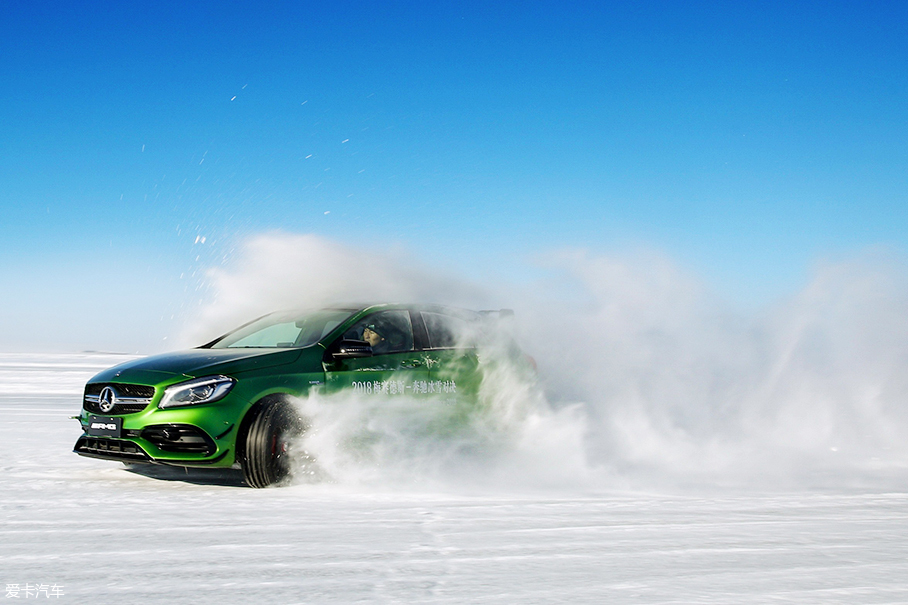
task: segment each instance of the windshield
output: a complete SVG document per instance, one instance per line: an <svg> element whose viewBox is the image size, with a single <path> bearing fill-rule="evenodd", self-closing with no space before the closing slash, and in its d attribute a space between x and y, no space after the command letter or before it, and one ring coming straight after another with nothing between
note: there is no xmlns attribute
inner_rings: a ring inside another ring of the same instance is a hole
<svg viewBox="0 0 908 605"><path fill-rule="evenodd" d="M317 342L352 315L352 311L341 309L326 309L320 311L305 313L281 312L268 315L252 322L230 333L211 345L212 349L233 348L284 348L309 346Z"/></svg>

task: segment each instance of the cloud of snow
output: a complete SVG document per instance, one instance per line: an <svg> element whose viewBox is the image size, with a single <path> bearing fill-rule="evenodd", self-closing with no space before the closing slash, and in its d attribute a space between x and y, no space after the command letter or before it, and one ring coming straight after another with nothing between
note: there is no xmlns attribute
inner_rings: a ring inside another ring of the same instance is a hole
<svg viewBox="0 0 908 605"><path fill-rule="evenodd" d="M705 479L741 484L770 482L791 485L821 485L842 480L858 480L871 470L900 470L908 467L908 380L903 369L908 361L908 278L905 267L879 251L851 261L820 265L804 289L791 299L749 315L728 308L694 278L659 256L622 260L571 253L552 258L552 266L572 287L569 299L542 302L521 314L534 324L532 350L541 351L539 366L554 401L580 401L588 412L590 459L629 476L647 475L681 483Z"/></svg>
<svg viewBox="0 0 908 605"><path fill-rule="evenodd" d="M538 364L538 376L530 378L504 363L485 381L480 403L454 431L450 416L464 411L402 398L390 406L356 396L310 396L299 404L314 425L303 446L316 457L319 478L343 482L445 483L537 487L568 485L576 487L717 485L794 487L877 481L908 469L908 270L896 259L876 250L849 261L819 265L809 283L796 295L757 312L745 313L726 305L699 280L657 252L608 258L579 251L550 252L539 257L547 277L530 285L481 283L422 264L404 252L360 250L315 236L272 233L252 238L235 261L209 273L211 298L202 308L198 331L189 336L196 343L267 311L290 307L315 307L340 301L433 302L471 308L515 308L514 336Z"/></svg>
<svg viewBox="0 0 908 605"><path fill-rule="evenodd" d="M382 252L355 248L313 235L299 235L275 232L249 239L235 261L224 267L212 268L208 273L209 299L192 325L182 336L183 345L191 346L204 342L250 319L275 310L313 308L334 303L409 302L448 301L457 306L487 300L489 292L465 279L421 264L400 251Z"/></svg>

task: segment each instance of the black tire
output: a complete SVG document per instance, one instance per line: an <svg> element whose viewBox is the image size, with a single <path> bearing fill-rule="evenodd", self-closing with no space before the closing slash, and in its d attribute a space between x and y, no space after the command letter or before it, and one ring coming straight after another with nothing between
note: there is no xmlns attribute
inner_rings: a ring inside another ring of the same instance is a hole
<svg viewBox="0 0 908 605"><path fill-rule="evenodd" d="M285 401L272 400L263 402L255 412L245 439L245 451L242 464L244 479L249 486L255 488L263 488L289 479L291 472L290 446L293 440L303 433L303 422L292 405Z"/></svg>

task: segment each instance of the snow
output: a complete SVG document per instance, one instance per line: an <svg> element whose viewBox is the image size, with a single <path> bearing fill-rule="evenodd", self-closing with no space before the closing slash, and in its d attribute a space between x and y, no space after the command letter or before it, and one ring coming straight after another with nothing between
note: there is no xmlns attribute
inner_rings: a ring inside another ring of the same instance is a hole
<svg viewBox="0 0 908 605"><path fill-rule="evenodd" d="M82 383L95 372L126 358L111 354L0 356L0 511L0 581L3 585L56 584L63 587L59 602L84 603L342 603L365 602L398 603L883 603L908 602L908 494L902 489L862 489L644 492L590 487L544 491L447 486L429 489L312 483L262 491L244 488L235 472L206 473L154 467L131 470L118 463L84 458L70 452L79 432L77 421Z"/></svg>

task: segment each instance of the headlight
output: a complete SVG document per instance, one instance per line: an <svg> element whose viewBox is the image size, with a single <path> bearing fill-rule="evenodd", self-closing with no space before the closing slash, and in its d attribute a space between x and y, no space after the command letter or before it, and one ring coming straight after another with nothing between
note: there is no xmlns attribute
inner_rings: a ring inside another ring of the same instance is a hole
<svg viewBox="0 0 908 605"><path fill-rule="evenodd" d="M236 380L226 376L220 375L196 379L170 386L165 389L163 398L158 405L160 409L193 405L213 402L225 397L235 384Z"/></svg>

